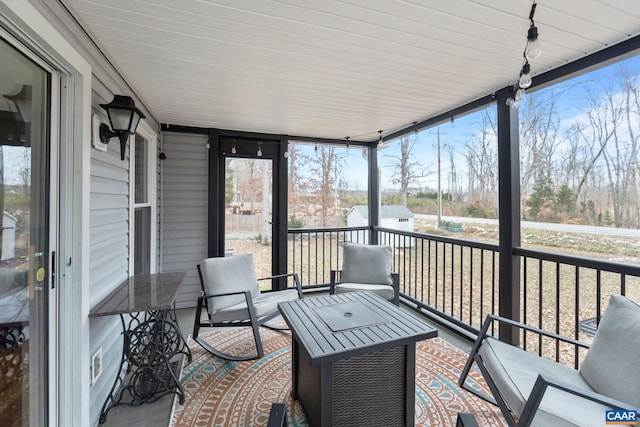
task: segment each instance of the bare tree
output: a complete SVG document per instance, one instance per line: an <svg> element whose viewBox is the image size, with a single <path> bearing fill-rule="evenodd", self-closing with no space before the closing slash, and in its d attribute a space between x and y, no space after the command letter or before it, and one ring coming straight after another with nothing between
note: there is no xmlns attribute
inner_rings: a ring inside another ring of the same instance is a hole
<svg viewBox="0 0 640 427"><path fill-rule="evenodd" d="M640 153L640 149L639 145L640 137L635 131L636 125L640 119L640 82L638 76L631 76L623 67L621 71L623 79L625 91L625 113L626 125L629 135L629 143L630 141L629 154L629 172L628 176L631 181L632 190L631 201L635 200L635 203L630 203L629 222L629 226L633 228L640 228L640 161L639 157Z"/></svg>
<svg viewBox="0 0 640 427"><path fill-rule="evenodd" d="M270 162L262 162L262 198L261 202L262 207L261 212L261 244L268 245L271 241L271 229L272 221L270 213L270 202L269 197L270 193L271 173L271 166Z"/></svg>
<svg viewBox="0 0 640 427"><path fill-rule="evenodd" d="M591 91L588 96L589 102L586 113L586 121L575 123L574 128L585 148L588 152L588 157L577 185L574 191L576 199L587 189L588 180L592 179L592 186L602 192L603 188L597 185L602 172L598 167L602 160L605 168L609 170L609 181L615 181L612 168L612 159L607 153L607 147L611 140L615 140L618 127L623 119L621 107L609 91L605 96ZM599 211L603 211L603 206L596 207ZM584 198L589 201L589 196Z"/></svg>
<svg viewBox="0 0 640 427"><path fill-rule="evenodd" d="M311 173L307 181L310 189L313 191L313 201L317 209L316 215L320 217L320 222L322 227L326 227L328 222L329 210L335 206L336 201L337 179L340 174L341 164L341 158L336 152L336 146L331 146L323 145L314 147L314 152L311 156L310 169Z"/></svg>
<svg viewBox="0 0 640 427"><path fill-rule="evenodd" d="M450 201L454 207L461 192L461 185L458 180L458 177L455 159L455 147L452 145L445 144L444 149L446 153L448 162L449 164L448 168L449 172L448 183L448 187L447 191L450 196Z"/></svg>
<svg viewBox="0 0 640 427"><path fill-rule="evenodd" d="M520 109L520 165L521 177L520 181L521 193L521 208L525 207L524 202L531 194L534 182L538 181L544 177L555 179L554 159L557 151L563 140L559 138L560 122L560 116L557 103L559 95L567 88L551 88L547 91L528 94L527 99Z"/></svg>
<svg viewBox="0 0 640 427"><path fill-rule="evenodd" d="M416 141L410 142L409 136L403 136L400 140L400 155L384 154L385 157L394 159L394 163L388 166L393 169L391 179L393 184L400 184L400 201L403 206L407 206L407 197L409 190L409 186L414 183L419 179L433 174L433 172L414 156L412 154Z"/></svg>
<svg viewBox="0 0 640 427"><path fill-rule="evenodd" d="M288 161L288 192L289 206L293 206L295 213L295 208L298 204L298 195L302 186L303 179L299 171L299 167L300 163L303 159L298 150L295 144L290 144L288 147L289 156Z"/></svg>
<svg viewBox="0 0 640 427"><path fill-rule="evenodd" d="M497 218L497 188L498 182L497 175L498 171L497 164L497 142L495 130L495 123L486 111L481 117L479 125L479 130L473 133L467 141L464 154L463 154L467 161L469 178L469 191L471 195L470 203L484 207L492 206Z"/></svg>

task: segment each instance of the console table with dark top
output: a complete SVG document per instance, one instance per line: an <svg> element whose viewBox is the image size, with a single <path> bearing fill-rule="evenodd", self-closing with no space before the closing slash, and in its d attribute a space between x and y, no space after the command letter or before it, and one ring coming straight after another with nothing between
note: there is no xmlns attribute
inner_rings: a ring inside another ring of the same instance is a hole
<svg viewBox="0 0 640 427"><path fill-rule="evenodd" d="M174 309L175 298L185 276L185 272L163 273L134 275L123 281L117 288L90 311L89 318L120 314L124 340L119 370L109 395L101 410L100 423L104 422L110 409L119 405L137 406L147 402L152 402L167 394L175 393L179 396L180 404L184 403L184 392L178 377L176 362L171 360L178 354L184 354L191 362L191 354L177 324Z"/></svg>
<svg viewBox="0 0 640 427"><path fill-rule="evenodd" d="M292 398L299 399L311 424L315 427L368 426L415 426L415 342L437 336L437 330L369 291L362 291L310 298L279 304L279 310L292 332Z"/></svg>

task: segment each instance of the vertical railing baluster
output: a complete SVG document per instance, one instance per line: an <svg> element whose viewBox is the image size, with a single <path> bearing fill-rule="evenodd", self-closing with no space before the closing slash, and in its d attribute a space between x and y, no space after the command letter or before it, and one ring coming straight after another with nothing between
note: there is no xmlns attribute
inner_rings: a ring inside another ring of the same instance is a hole
<svg viewBox="0 0 640 427"><path fill-rule="evenodd" d="M470 261L469 272L470 270L469 277L469 324L472 324L473 302L473 286L474 282L473 269L474 253L473 248L469 248L469 257ZM462 266L461 268L461 277L462 275ZM462 281L461 286L462 288Z"/></svg>
<svg viewBox="0 0 640 427"><path fill-rule="evenodd" d="M523 296L523 323L528 325L528 316L527 303L528 299L527 272L528 271L527 266L526 258L523 258L523 262L522 266L523 272L522 284ZM527 350L527 335L526 331L523 331L523 348Z"/></svg>
<svg viewBox="0 0 640 427"><path fill-rule="evenodd" d="M333 232L329 232L329 241L328 243L329 247L329 271L334 270L333 255Z"/></svg>
<svg viewBox="0 0 640 427"><path fill-rule="evenodd" d="M561 313L560 308L560 298L561 294L560 283L560 262L555 262L556 268L556 325L555 330L556 334L560 334L560 317ZM560 352L560 341L556 339L556 362L560 361L559 360Z"/></svg>
<svg viewBox="0 0 640 427"><path fill-rule="evenodd" d="M492 296L491 301L491 312L496 314L496 301L500 297L496 298L496 263L500 261L496 258L496 251L492 251L492 277L491 284L492 282L491 288L492 286L491 293ZM492 335L495 335L495 328L494 326L495 322L492 322Z"/></svg>
<svg viewBox="0 0 640 427"><path fill-rule="evenodd" d="M460 264L459 279L459 297L460 301L459 303L460 307L459 314L459 318L462 322L463 318L463 308L464 304L463 289L463 273L464 255L463 251L464 247L461 245L459 245L460 251L459 260Z"/></svg>
<svg viewBox="0 0 640 427"><path fill-rule="evenodd" d="M427 253L427 300L429 304L432 304L431 293L432 284L431 267L432 259L431 252L432 240L428 240Z"/></svg>
<svg viewBox="0 0 640 427"><path fill-rule="evenodd" d="M434 267L435 273L434 283L435 287L435 294L434 298L435 302L435 307L438 308L439 289L438 288L439 282L438 277L439 279L439 242L435 241L435 263Z"/></svg>
<svg viewBox="0 0 640 427"><path fill-rule="evenodd" d="M455 285L454 280L455 272L454 274L455 268L455 251L454 253L455 248L453 243L450 243L451 249L451 280L450 307L450 311L449 311L451 315L454 315L454 295Z"/></svg>
<svg viewBox="0 0 640 427"><path fill-rule="evenodd" d="M539 295L538 306L538 327L543 330L542 318L543 296L543 288L542 284L543 270L543 263L542 259L538 259L538 291ZM538 349L539 355L542 355L542 336L538 336L539 347Z"/></svg>
<svg viewBox="0 0 640 427"><path fill-rule="evenodd" d="M322 266L323 266L322 270L323 274L322 277L323 283L328 283L328 274L326 256L327 232L323 232L322 235L322 261L323 259Z"/></svg>
<svg viewBox="0 0 640 427"><path fill-rule="evenodd" d="M599 325L600 320L601 316L601 270L597 268L596 279L596 317L597 317L596 321L596 325Z"/></svg>
<svg viewBox="0 0 640 427"><path fill-rule="evenodd" d="M484 305L485 301L484 294L485 290L484 289L484 266L485 250L480 248L480 292L479 315L479 320L477 324L482 324L484 317Z"/></svg>
<svg viewBox="0 0 640 427"><path fill-rule="evenodd" d="M298 271L296 267L296 234L292 234L291 237L292 237L291 242L292 266L292 271L288 271L288 273L292 273Z"/></svg>
<svg viewBox="0 0 640 427"><path fill-rule="evenodd" d="M411 290L413 286L413 264L414 266L413 259L413 253L412 248L410 242L408 247L406 244L406 236L404 236L403 244L405 245L404 254L405 259L407 264L406 268L408 279L403 282L404 287L403 289L407 289Z"/></svg>
<svg viewBox="0 0 640 427"><path fill-rule="evenodd" d="M425 301L424 288L424 273L425 275L424 266L424 259L425 255L424 250L424 239L415 237L415 241L416 255L416 267L415 274L416 286L415 293L417 299L418 295L421 301Z"/></svg>
<svg viewBox="0 0 640 427"><path fill-rule="evenodd" d="M574 339L579 340L580 322L580 313L579 309L580 293L580 287L579 266L575 266L574 274L575 286L575 291L574 296L575 300L574 319ZM574 369L578 369L579 350L579 346L574 346Z"/></svg>

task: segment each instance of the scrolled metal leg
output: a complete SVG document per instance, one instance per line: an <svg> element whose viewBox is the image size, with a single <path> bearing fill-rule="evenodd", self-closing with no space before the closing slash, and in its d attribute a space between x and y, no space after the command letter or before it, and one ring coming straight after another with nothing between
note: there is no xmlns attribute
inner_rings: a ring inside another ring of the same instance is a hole
<svg viewBox="0 0 640 427"><path fill-rule="evenodd" d="M100 423L104 423L108 411L112 408L119 405L138 406L144 403L155 401L167 394L177 394L182 405L184 401L184 391L171 360L178 354L183 354L191 361L191 353L187 346L173 315L170 310L143 312L131 315L127 326L121 314L124 339L120 370L109 395L101 410Z"/></svg>

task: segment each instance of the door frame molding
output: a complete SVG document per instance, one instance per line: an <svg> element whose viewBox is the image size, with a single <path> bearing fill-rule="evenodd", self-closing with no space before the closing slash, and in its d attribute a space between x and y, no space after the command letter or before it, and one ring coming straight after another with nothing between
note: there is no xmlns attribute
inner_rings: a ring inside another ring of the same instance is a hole
<svg viewBox="0 0 640 427"><path fill-rule="evenodd" d="M0 26L12 45L26 50L54 70L60 78L55 78L60 88L57 116L52 109L51 122L51 144L56 144L56 157L51 158L51 168L56 171L51 178L57 180L58 231L57 242L58 264L56 281L57 306L50 310L50 321L58 327L48 328L55 331L49 346L49 373L55 377L50 383L48 425L90 425L89 382L89 299L88 295L89 273L89 225L88 221L90 197L90 151L89 147L90 135L91 89L92 73L90 65L77 51L30 2L22 1L0 0ZM57 201L52 198L50 207Z"/></svg>
<svg viewBox="0 0 640 427"><path fill-rule="evenodd" d="M212 129L209 134L209 190L208 257L222 256L224 252L224 230L225 158L230 157L266 159L272 160L272 274L287 273L287 175L288 159L283 156L287 148L288 137L277 135L255 134L246 132L220 131ZM248 144L256 144L262 142L261 148L263 153L263 157L257 157L252 150L241 150ZM231 145L233 140L237 140L237 153L233 155L226 155L231 152ZM283 281L274 283L274 287L287 286Z"/></svg>

